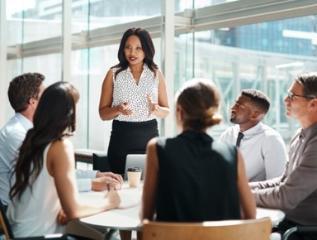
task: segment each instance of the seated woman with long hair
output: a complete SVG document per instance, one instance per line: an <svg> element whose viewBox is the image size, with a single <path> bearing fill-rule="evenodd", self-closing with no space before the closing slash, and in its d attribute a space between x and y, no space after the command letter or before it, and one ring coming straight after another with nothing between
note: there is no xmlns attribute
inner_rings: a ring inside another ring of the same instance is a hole
<svg viewBox="0 0 317 240"><path fill-rule="evenodd" d="M75 182L74 151L73 146L69 138L75 130L76 108L76 104L79 98L79 93L70 83L64 82L57 82L47 88L44 92L39 101L33 120L34 124L33 128L29 130L21 147L16 166L13 174L15 181L11 189L10 194L12 202L9 206L7 213L16 237L24 237L42 235L63 232L63 226L60 224L66 219L74 219L98 213L118 206L120 201L119 197L116 191L110 190L103 203L98 206L90 206L80 204L78 198L78 191Z"/></svg>
<svg viewBox="0 0 317 240"><path fill-rule="evenodd" d="M176 115L177 123L181 130L180 134L173 138L165 138L152 139L147 145L147 157L143 195L142 218L152 220L182 222L194 222L233 219L244 219L255 218L256 207L254 199L249 188L245 172L243 160L236 146L230 146L215 140L206 133L207 128L221 122L218 113L220 97L215 85L210 82L201 80L188 81L177 97L176 108Z"/></svg>

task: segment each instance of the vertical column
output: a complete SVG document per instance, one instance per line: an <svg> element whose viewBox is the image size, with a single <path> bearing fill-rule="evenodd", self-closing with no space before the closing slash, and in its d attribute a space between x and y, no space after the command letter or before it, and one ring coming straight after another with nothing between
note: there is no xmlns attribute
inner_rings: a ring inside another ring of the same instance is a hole
<svg viewBox="0 0 317 240"><path fill-rule="evenodd" d="M232 64L233 79L234 93L234 99L238 96L239 96L241 89L241 81L239 77L239 63L235 61L233 61Z"/></svg>
<svg viewBox="0 0 317 240"><path fill-rule="evenodd" d="M275 100L274 98L275 106L275 120L276 130L280 132L281 132L280 119L280 111L281 107L280 102L280 94L281 96L280 89L280 82L281 80L277 77L275 80ZM282 74L279 74L279 76L282 76Z"/></svg>
<svg viewBox="0 0 317 240"><path fill-rule="evenodd" d="M162 21L163 19L161 40L162 48L162 53L161 57L162 61L162 70L166 80L168 97L170 109L170 114L162 122L163 130L162 134L166 136L173 136L175 132L175 122L176 122L174 114L174 82L175 54L174 44L175 40L174 41L175 35L175 19L174 15L175 1L173 0L162 0Z"/></svg>
<svg viewBox="0 0 317 240"><path fill-rule="evenodd" d="M63 43L62 52L62 80L65 81L70 81L71 79L71 57L72 43L71 39L72 35L71 23L72 7L72 0L63 0L63 7L62 36Z"/></svg>
<svg viewBox="0 0 317 240"><path fill-rule="evenodd" d="M5 115L6 113L4 105L7 101L7 89L8 85L7 76L7 46L6 37L7 33L6 28L6 0L0 0L0 102L2 106L2 108L1 106L2 111L0 111L0 128L5 123L6 117Z"/></svg>

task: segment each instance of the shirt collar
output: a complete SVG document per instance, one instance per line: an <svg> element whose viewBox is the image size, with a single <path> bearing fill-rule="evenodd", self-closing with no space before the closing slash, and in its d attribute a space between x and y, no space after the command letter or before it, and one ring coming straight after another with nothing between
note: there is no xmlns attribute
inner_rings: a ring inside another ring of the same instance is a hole
<svg viewBox="0 0 317 240"><path fill-rule="evenodd" d="M26 131L27 129L27 131L33 127L33 123L28 119L20 113L16 113L15 116L25 129Z"/></svg>
<svg viewBox="0 0 317 240"><path fill-rule="evenodd" d="M264 123L260 122L259 123L243 132L245 138L247 138L258 134L263 132L263 124ZM238 131L240 131L239 125L238 127Z"/></svg>
<svg viewBox="0 0 317 240"><path fill-rule="evenodd" d="M301 138L306 139L304 138L308 138L312 135L316 135L317 133L317 123L314 124L307 128L303 129L300 130L299 133L298 133Z"/></svg>

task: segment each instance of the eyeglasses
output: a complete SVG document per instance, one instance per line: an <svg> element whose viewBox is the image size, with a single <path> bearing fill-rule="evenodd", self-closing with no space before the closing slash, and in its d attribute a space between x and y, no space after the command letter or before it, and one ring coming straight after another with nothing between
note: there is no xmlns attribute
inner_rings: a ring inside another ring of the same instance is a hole
<svg viewBox="0 0 317 240"><path fill-rule="evenodd" d="M291 100L292 100L296 97L300 97L308 99L313 99L317 97L313 95L299 95L289 91L287 94L287 97Z"/></svg>

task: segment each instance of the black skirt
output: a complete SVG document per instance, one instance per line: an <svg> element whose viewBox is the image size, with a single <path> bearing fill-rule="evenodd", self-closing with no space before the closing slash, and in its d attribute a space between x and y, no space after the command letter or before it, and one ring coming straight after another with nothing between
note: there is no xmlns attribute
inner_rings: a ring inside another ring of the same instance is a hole
<svg viewBox="0 0 317 240"><path fill-rule="evenodd" d="M127 122L123 121L113 120L112 126L112 130L108 150L108 158L110 166L112 172L124 175L127 154L144 154L146 150L146 146L149 140L153 138L158 136L158 126L157 122L154 118L153 120L142 122Z"/></svg>

